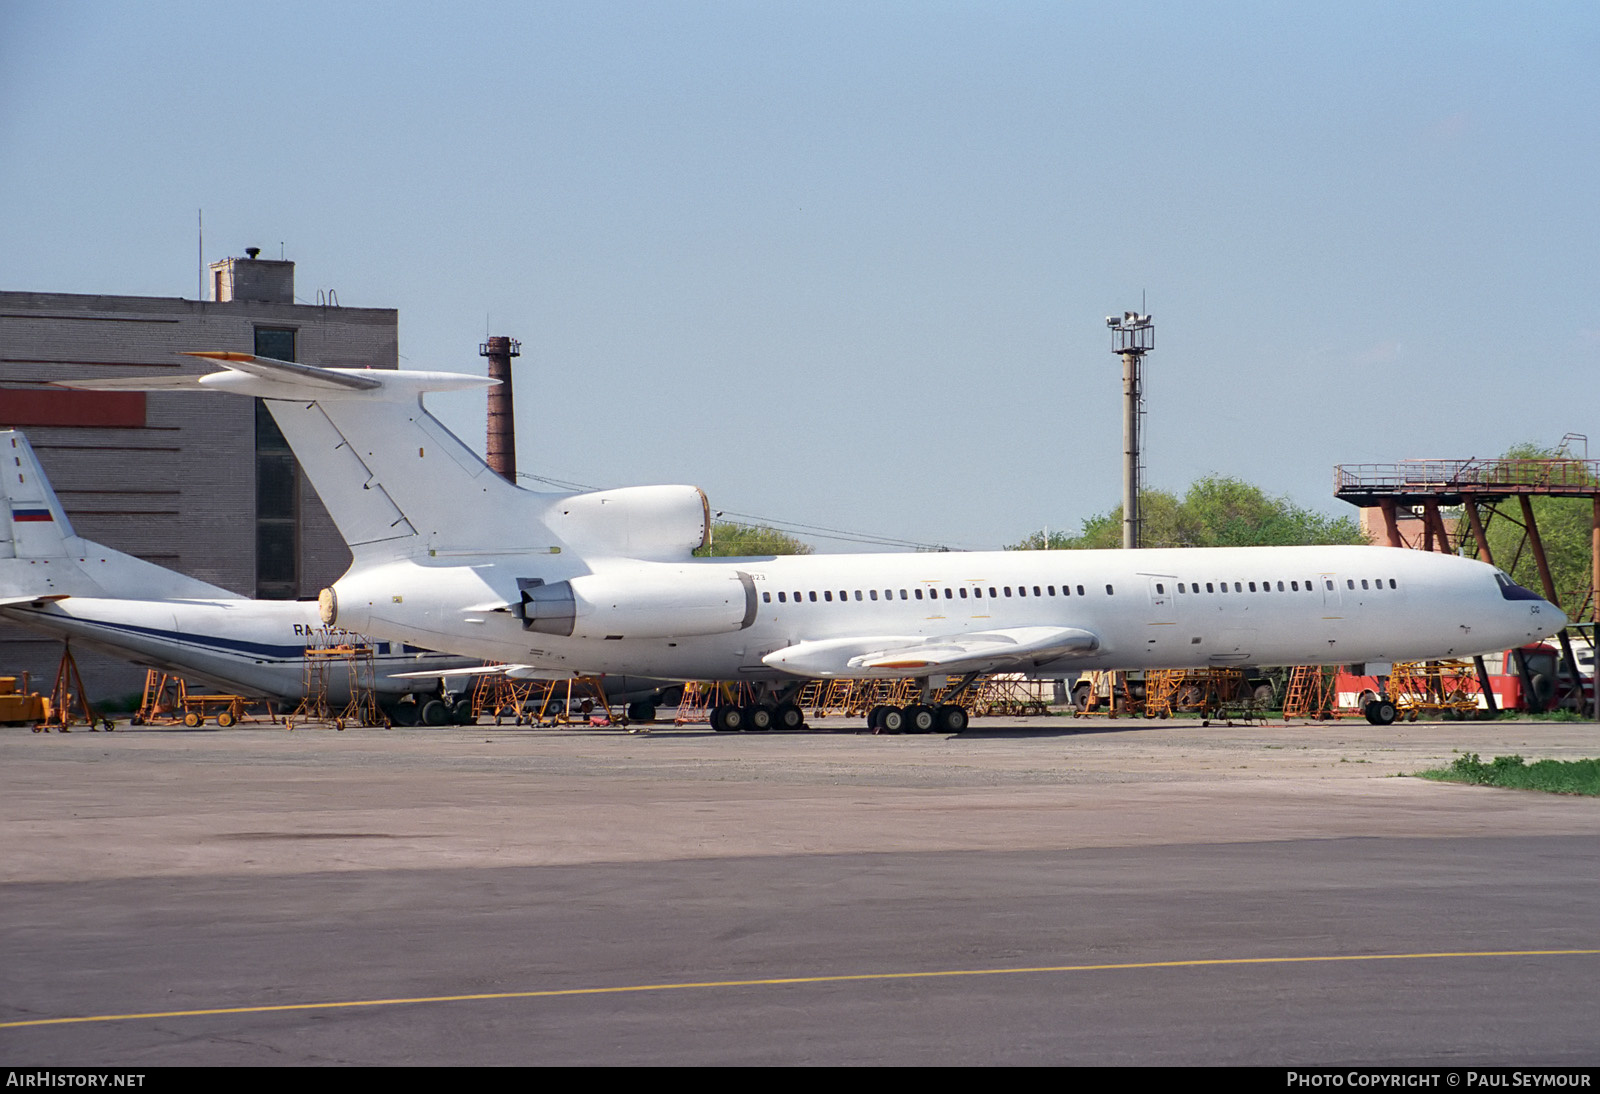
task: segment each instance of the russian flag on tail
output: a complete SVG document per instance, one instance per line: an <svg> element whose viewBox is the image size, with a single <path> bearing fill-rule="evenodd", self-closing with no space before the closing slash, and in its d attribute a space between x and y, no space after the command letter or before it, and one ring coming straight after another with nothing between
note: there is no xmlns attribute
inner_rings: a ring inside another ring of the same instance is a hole
<svg viewBox="0 0 1600 1094"><path fill-rule="evenodd" d="M12 506L12 518L14 522L53 522L53 516L49 508Z"/></svg>

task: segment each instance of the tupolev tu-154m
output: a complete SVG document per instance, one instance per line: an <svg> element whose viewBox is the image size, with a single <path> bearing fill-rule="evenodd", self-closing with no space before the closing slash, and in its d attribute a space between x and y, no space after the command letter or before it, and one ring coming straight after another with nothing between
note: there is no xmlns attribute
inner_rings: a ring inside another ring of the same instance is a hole
<svg viewBox="0 0 1600 1094"><path fill-rule="evenodd" d="M834 677L929 677L1010 671L1057 678L1089 669L1197 668L1243 664L1323 664L1461 657L1544 638L1566 625L1564 613L1489 565L1466 558L1377 546L1336 546L829 555L694 558L711 531L707 497L696 487L660 485L576 493L531 492L504 481L422 406L424 393L479 388L497 381L456 373L325 368L218 350L192 354L222 366L210 375L59 382L66 386L103 390L198 390L263 398L355 556L349 571L319 597L322 621L375 636L558 673L625 674L677 680L741 680L759 684L762 701L713 711L717 730L798 725L802 715L791 699L805 679ZM961 707L915 705L879 712L883 729L958 731L966 725ZM1378 725L1393 721L1394 705L1380 698L1365 713Z"/></svg>

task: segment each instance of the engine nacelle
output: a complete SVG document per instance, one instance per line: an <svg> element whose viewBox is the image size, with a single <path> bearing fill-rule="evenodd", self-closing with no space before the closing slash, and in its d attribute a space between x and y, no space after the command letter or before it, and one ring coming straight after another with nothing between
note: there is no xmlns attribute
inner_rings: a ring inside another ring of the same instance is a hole
<svg viewBox="0 0 1600 1094"><path fill-rule="evenodd" d="M613 489L574 495L556 501L545 514L545 524L563 540L585 555L674 562L689 558L694 550L710 541L711 521L708 501L701 490L693 486L667 485Z"/></svg>
<svg viewBox="0 0 1600 1094"><path fill-rule="evenodd" d="M558 636L591 639L675 638L733 632L749 627L757 615L757 594L751 576L724 566L684 567L653 567L649 573L620 572L594 573L551 584L523 581L521 611L525 629Z"/></svg>

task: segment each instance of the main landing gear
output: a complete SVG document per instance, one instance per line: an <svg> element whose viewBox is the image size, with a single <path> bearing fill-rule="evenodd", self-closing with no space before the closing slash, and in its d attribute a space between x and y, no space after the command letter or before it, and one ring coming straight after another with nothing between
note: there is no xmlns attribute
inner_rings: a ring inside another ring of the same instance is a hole
<svg viewBox="0 0 1600 1094"><path fill-rule="evenodd" d="M1393 701L1386 699L1378 698L1367 702L1363 708L1363 712L1369 723L1378 726L1390 726L1396 721L1398 714L1397 708Z"/></svg>
<svg viewBox="0 0 1600 1094"><path fill-rule="evenodd" d="M905 707L882 705L873 708L868 716L868 727L875 733L889 734L937 732L955 734L963 732L968 726L968 715L965 709L956 704L932 706L918 704Z"/></svg>
<svg viewBox="0 0 1600 1094"><path fill-rule="evenodd" d="M716 732L760 732L774 730L794 731L802 728L805 720L803 711L790 701L774 704L762 703L743 706L724 704L713 707L710 717L711 725Z"/></svg>

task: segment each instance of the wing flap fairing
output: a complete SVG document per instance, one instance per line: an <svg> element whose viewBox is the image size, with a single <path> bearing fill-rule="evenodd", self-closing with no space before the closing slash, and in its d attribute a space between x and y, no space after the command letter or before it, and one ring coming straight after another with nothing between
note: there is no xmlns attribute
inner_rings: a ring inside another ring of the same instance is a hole
<svg viewBox="0 0 1600 1094"><path fill-rule="evenodd" d="M1018 627L926 637L902 636L874 636L801 642L770 653L762 661L770 667L807 677L900 677L980 671L1002 671L1024 669L1038 663L1094 652L1101 643L1093 632L1071 627Z"/></svg>

